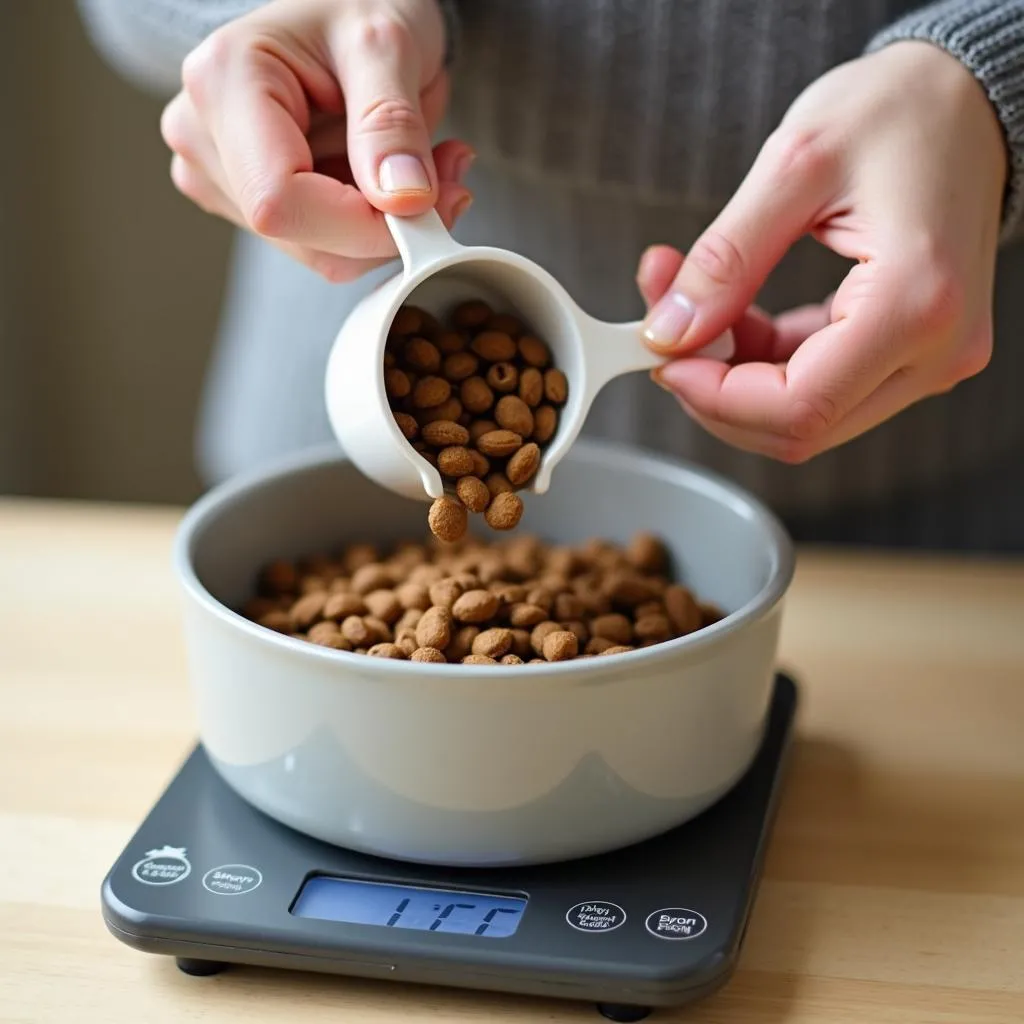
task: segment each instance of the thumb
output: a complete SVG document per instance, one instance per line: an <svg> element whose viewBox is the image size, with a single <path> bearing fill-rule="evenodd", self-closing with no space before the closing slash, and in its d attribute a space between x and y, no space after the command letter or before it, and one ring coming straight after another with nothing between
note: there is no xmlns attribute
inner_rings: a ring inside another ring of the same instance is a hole
<svg viewBox="0 0 1024 1024"><path fill-rule="evenodd" d="M431 139L420 99L421 60L417 45L406 28L396 22L377 23L372 30L357 30L337 48L337 71L346 107L348 157L355 184L371 204L382 211L400 215L418 214L434 207L437 197L437 173L432 155Z"/></svg>
<svg viewBox="0 0 1024 1024"><path fill-rule="evenodd" d="M643 335L650 348L662 354L682 355L703 348L738 321L755 299L766 279L794 242L811 228L833 197L836 178L831 159L814 139L803 134L791 139L779 130L765 145L744 181L720 214L688 251L678 272L661 299L651 308L643 324Z"/></svg>

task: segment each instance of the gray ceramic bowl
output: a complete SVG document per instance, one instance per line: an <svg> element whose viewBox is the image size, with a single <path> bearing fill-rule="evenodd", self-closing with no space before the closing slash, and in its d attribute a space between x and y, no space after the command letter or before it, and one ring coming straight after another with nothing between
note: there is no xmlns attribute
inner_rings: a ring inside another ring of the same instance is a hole
<svg viewBox="0 0 1024 1024"><path fill-rule="evenodd" d="M333 448L304 455L210 491L183 519L176 542L175 565L185 596L185 635L202 741L221 775L244 799L293 828L344 847L410 861L464 866L539 863L596 854L651 837L684 822L721 797L745 771L759 744L768 708L783 602L795 566L791 542L773 515L743 491L703 471L616 447L579 442L564 461L547 496L529 497L521 530L566 544L597 536L624 543L639 528L666 538L680 579L728 611L727 618L691 636L612 658L513 667L446 666L374 659L323 648L260 628L232 611L250 595L258 567L276 557L295 557L357 541L386 542L425 535L426 504L397 497L369 482Z"/></svg>

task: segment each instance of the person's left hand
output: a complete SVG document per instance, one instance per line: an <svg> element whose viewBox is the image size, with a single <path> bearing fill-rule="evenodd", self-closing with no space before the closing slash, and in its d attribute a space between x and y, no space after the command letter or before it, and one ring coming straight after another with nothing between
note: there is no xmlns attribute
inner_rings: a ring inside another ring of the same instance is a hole
<svg viewBox="0 0 1024 1024"><path fill-rule="evenodd" d="M799 96L724 210L684 256L661 245L643 254L637 282L649 307L644 334L652 350L678 357L654 373L703 427L730 445L798 464L867 431L920 399L947 391L984 368L991 357L994 270L1008 162L1000 124L981 86L956 59L927 43L901 42L830 71ZM760 287L791 245L806 234L856 263L830 299L771 318L751 305ZM738 352L730 365L692 354L732 326Z"/></svg>

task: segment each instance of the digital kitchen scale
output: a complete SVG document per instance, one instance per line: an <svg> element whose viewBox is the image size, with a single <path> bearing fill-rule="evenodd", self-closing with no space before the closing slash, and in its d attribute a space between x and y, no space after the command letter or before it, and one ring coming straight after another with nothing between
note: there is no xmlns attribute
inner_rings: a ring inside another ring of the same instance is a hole
<svg viewBox="0 0 1024 1024"><path fill-rule="evenodd" d="M640 1021L653 1007L683 1004L718 989L732 974L745 932L772 823L797 697L792 680L777 676L765 739L749 771L725 797L697 818L667 834L614 853L537 868L448 869L377 859L311 839L271 820L238 797L215 773L201 746L195 749L104 880L102 893L103 915L112 934L136 949L175 956L180 969L195 976L215 973L235 963L591 1001L612 1021Z"/></svg>

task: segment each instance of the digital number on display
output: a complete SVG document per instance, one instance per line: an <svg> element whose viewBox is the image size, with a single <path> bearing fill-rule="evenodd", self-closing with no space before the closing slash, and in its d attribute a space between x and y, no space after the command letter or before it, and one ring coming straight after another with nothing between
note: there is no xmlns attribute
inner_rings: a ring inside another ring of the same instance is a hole
<svg viewBox="0 0 1024 1024"><path fill-rule="evenodd" d="M294 916L348 923L422 931L500 938L514 935L527 902L523 898L458 891L426 889L314 875L305 883L291 910Z"/></svg>

